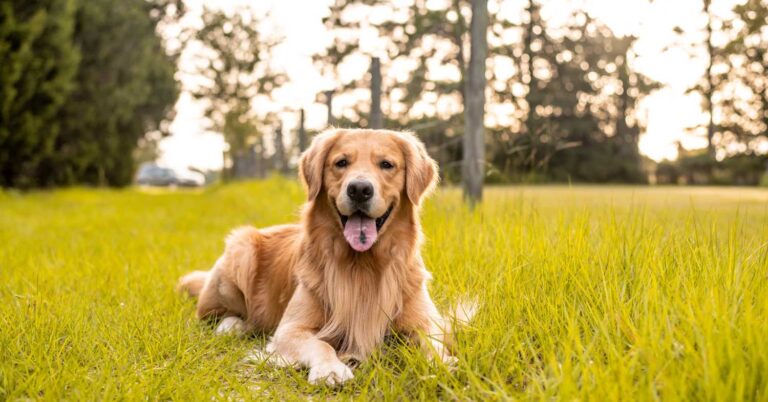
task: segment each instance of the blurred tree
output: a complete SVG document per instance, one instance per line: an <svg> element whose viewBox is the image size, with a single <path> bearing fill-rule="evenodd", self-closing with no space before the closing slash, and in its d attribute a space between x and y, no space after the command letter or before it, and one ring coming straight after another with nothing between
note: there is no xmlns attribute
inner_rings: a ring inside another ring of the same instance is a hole
<svg viewBox="0 0 768 402"><path fill-rule="evenodd" d="M57 115L75 85L74 79L79 61L79 52L73 41L75 4L73 0L55 0L23 1L1 0L0 5L0 95L0 187L28 187L40 184L38 174L41 163L53 154L55 143L61 129Z"/></svg>
<svg viewBox="0 0 768 402"><path fill-rule="evenodd" d="M187 11L184 0L147 0L146 4L150 17L156 26L156 30L163 39L165 51L177 66L185 44L189 41L192 30L183 26L180 21ZM141 163L157 161L161 154L159 144L162 139L169 134L166 126L162 130L149 131L144 137L140 139L137 147L133 153L135 163L138 167ZM175 115L170 115L168 121Z"/></svg>
<svg viewBox="0 0 768 402"><path fill-rule="evenodd" d="M487 180L528 180L534 177L587 181L643 181L637 140L642 130L637 108L639 102L656 84L631 69L633 38L618 38L604 25L582 12L576 12L566 26L550 29L541 16L539 2L528 0L521 11L526 15L522 22L515 23L498 16L504 2L489 1L489 55L487 76L490 93ZM469 36L470 2L466 0L435 3L418 0L407 2L380 2L364 0L337 0L326 23L335 36L326 53L317 58L332 79L339 79L341 71L349 71L345 63L374 50L360 48L359 37L377 34L380 41L375 50L382 54L384 98L382 102L386 127L411 129L418 133L440 164L443 176L449 180L458 179L458 161L462 160L461 141L464 130L465 87ZM365 96L358 96L352 106L343 110L340 125L364 126L368 119ZM343 97L366 92L363 71L357 76L345 74L337 97L341 103Z"/></svg>
<svg viewBox="0 0 768 402"><path fill-rule="evenodd" d="M768 28L768 2L764 0L748 0L733 7L731 17L716 13L713 0L701 0L701 8L704 19L702 43L682 43L677 45L689 51L691 57L702 57L705 61L705 72L699 82L688 91L702 95L702 108L708 118L704 129L708 138L706 153L691 151L681 152L676 162L683 181L690 184L731 183L757 183L756 178L765 167L760 165L760 156L756 153L768 134L768 86L765 79L768 68L768 38L765 33ZM745 174L745 166L752 168L758 167L756 172ZM685 32L679 28L675 31L682 36ZM751 158L755 163L743 163ZM714 159L720 150L719 160Z"/></svg>
<svg viewBox="0 0 768 402"><path fill-rule="evenodd" d="M156 26L162 26L166 28L173 25L177 25L178 23L185 14L187 10L184 0L145 0L144 8L148 10L149 17ZM174 52L171 53L178 55L182 48L177 46ZM181 33L186 36L186 31ZM187 38L179 38L183 40Z"/></svg>
<svg viewBox="0 0 768 402"><path fill-rule="evenodd" d="M323 22L330 33L331 41L323 53L314 55L314 61L323 75L335 84L328 88L318 97L318 101L326 103L328 110L327 126L335 125L332 107L334 93L350 91L363 88L363 84L360 80L361 76L354 77L343 77L339 69L349 56L357 55L358 49L358 36L361 23L357 20L351 21L347 18L343 18L343 14L348 8L368 5L372 1L362 0L335 0L329 7L329 15L323 18ZM362 126L360 119L365 112L356 108L355 114L352 118L356 124Z"/></svg>
<svg viewBox="0 0 768 402"><path fill-rule="evenodd" d="M723 142L721 135L721 128L718 124L717 117L722 115L720 108L722 103L717 100L722 98L722 93L727 80L725 76L729 68L727 57L722 47L716 45L715 37L726 35L731 26L730 21L723 19L714 12L712 0L701 0L700 11L703 16L703 24L699 29L702 33L700 42L690 42L685 39L686 35L692 34L679 27L674 27L674 33L678 35L676 47L686 50L691 58L700 58L704 60L705 66L704 73L695 85L688 89L688 93L698 93L701 98L701 107L706 115L706 123L692 127L688 130L694 132L700 130L704 131L707 143L707 156L714 160L719 142Z"/></svg>
<svg viewBox="0 0 768 402"><path fill-rule="evenodd" d="M754 152L768 137L768 0L749 0L742 4L736 5L733 11L739 24L734 36L724 49L731 66L727 73L728 84L726 96L723 97L723 121L720 125L726 139L743 144L746 152Z"/></svg>
<svg viewBox="0 0 768 402"><path fill-rule="evenodd" d="M576 11L565 25L551 31L542 18L537 1L529 0L526 9L527 18L519 25L508 24L499 28L516 32L520 40L498 48L496 62L501 63L506 58L515 72L507 80L494 82L493 94L495 103L510 106L512 116L521 122L494 126L492 161L502 179L522 180L631 181L644 181L637 141L643 127L636 115L639 101L658 85L632 69L629 63L634 56L631 49L635 39L631 37L617 38L609 28L582 11Z"/></svg>
<svg viewBox="0 0 768 402"><path fill-rule="evenodd" d="M614 132L614 141L620 149L619 154L619 171L615 173L617 177L623 178L624 181L643 182L647 180L647 172L643 171L643 159L639 151L639 141L641 133L645 130L644 124L639 117L639 104L641 100L655 90L660 88L661 84L644 75L638 73L631 68L630 62L635 56L632 50L633 45L637 38L632 36L619 38L614 36L612 39L614 43L611 47L614 49L613 58L614 67L609 59L605 64L604 76L613 77L616 81L615 98L616 112L613 118ZM615 74L611 74L610 70L615 70Z"/></svg>
<svg viewBox="0 0 768 402"><path fill-rule="evenodd" d="M454 0L450 2L430 4L423 0L404 2L364 0L336 0L324 21L333 38L325 53L316 57L316 61L328 79L337 83L336 98L341 104L345 96L354 99L337 119L340 126L368 126L369 110L367 103L370 92L365 76L366 71L349 74L349 64L374 56L380 57L382 68L382 96L383 126L389 128L405 128L416 132L427 145L432 156L439 161L443 178L458 179L462 160L461 141L464 128L464 92L471 12L470 0ZM366 48L361 48L359 38L365 34L378 38ZM491 10L488 20L493 21L495 17Z"/></svg>
<svg viewBox="0 0 768 402"><path fill-rule="evenodd" d="M40 170L40 185L58 185L78 183L120 186L130 184L134 173L133 151L147 132L166 132L173 114L173 108L179 92L175 77L176 65L173 56L166 53L163 42L157 31L158 8L164 2L97 0L80 2L77 12L74 39L83 56L76 76L76 87L58 114L62 129L56 140L55 153Z"/></svg>
<svg viewBox="0 0 768 402"><path fill-rule="evenodd" d="M708 118L707 129L707 149L710 157L715 157L714 140L715 130L714 115L714 94L718 85L717 78L714 73L713 69L716 62L719 57L713 44L713 37L715 18L711 10L712 0L703 0L703 11L706 16L705 31L705 45L707 56L706 71L702 81L691 89L699 92L703 95L704 103L703 108L706 110Z"/></svg>
<svg viewBox="0 0 768 402"><path fill-rule="evenodd" d="M264 166L264 146L261 137L266 128L262 126L263 122L269 123L275 119L274 113L262 110L257 112L253 102L271 99L271 92L285 81L285 75L272 71L269 61L271 48L277 43L265 39L259 32L260 19L248 8L240 8L232 13L205 8L203 15L203 28L197 32L195 39L205 47L200 56L205 62L196 70L206 80L191 91L194 96L206 102L205 115L211 125L211 129L222 133L229 147L229 156L232 160L234 171L239 174L247 174L247 169L236 166L242 160L257 167ZM251 161L256 151L257 161Z"/></svg>
<svg viewBox="0 0 768 402"><path fill-rule="evenodd" d="M508 104L512 106L512 116L515 120L492 127L492 154L490 158L494 166L492 176L501 176L499 180L532 180L539 174L544 175L554 153L571 144L565 143L565 136L548 114L561 113L561 109L556 109L551 105L568 103L568 99L573 101L576 88L574 82L562 83L566 91L556 88L557 82L562 76L555 76L555 67L560 64L557 57L561 50L557 40L548 35L548 27L541 15L539 3L529 0L524 10L525 19L518 25L502 19L492 28L500 33L505 32L514 33L515 40L507 42L495 49L495 63L502 64L506 58L512 72L508 78L493 85L493 101L498 104ZM574 55L569 50L566 54L568 63Z"/></svg>
<svg viewBox="0 0 768 402"><path fill-rule="evenodd" d="M558 65L554 89L562 97L571 99L554 106L561 108L562 114L554 119L564 134L565 144L574 144L553 155L550 163L551 177L557 180L642 182L647 179L642 170L638 144L639 136L643 128L637 110L639 101L659 85L631 68L630 63L633 57L632 46L636 39L632 37L616 37L608 27L580 11L573 14L573 20L561 42L558 57L553 61ZM568 56L568 49L573 49L573 56Z"/></svg>

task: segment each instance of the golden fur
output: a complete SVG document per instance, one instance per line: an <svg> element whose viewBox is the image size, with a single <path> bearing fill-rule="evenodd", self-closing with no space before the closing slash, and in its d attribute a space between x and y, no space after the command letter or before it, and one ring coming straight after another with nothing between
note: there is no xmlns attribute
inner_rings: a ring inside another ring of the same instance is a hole
<svg viewBox="0 0 768 402"><path fill-rule="evenodd" d="M436 164L427 154L422 143L412 134L380 130L329 130L316 137L300 160L300 177L307 188L308 200L303 207L300 224L278 226L262 229L247 227L237 229L227 238L225 252L209 272L196 271L182 278L179 287L198 297L197 314L199 318L224 317L217 331L275 331L267 349L288 363L302 365L310 368L310 382L340 383L352 377L352 372L339 360L348 357L364 360L390 330L398 331L421 341L429 355L452 360L443 346L443 338L448 329L429 296L427 289L428 274L420 257L421 231L418 217L420 201L434 188L438 177ZM370 204L370 216L379 217L392 205L392 213L378 232L378 239L369 251L357 252L345 240L339 214L346 213L343 194L346 182L363 176L373 183L375 195ZM350 164L342 169L334 165L337 158L346 158ZM385 159L395 166L390 169L380 168L380 161Z"/></svg>

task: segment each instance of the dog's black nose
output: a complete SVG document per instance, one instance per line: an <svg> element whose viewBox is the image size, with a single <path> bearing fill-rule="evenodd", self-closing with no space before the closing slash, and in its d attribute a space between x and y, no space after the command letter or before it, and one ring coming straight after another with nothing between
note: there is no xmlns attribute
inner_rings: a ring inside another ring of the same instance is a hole
<svg viewBox="0 0 768 402"><path fill-rule="evenodd" d="M349 183L347 187L347 194L351 200L357 203L361 203L369 200L372 198L374 190L372 185L370 182L362 180L357 180Z"/></svg>

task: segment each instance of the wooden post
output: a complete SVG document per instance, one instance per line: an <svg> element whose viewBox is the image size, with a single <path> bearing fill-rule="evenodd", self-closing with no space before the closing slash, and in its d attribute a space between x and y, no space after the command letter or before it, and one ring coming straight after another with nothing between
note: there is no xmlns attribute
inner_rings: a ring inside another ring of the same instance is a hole
<svg viewBox="0 0 768 402"><path fill-rule="evenodd" d="M286 173L287 169L287 165L285 157L285 150L283 140L282 124L279 124L275 130L274 141L274 146L275 150L274 159L275 162L273 168L282 174Z"/></svg>
<svg viewBox="0 0 768 402"><path fill-rule="evenodd" d="M327 124L328 128L333 126L335 122L333 117L332 104L333 97L334 91L332 90L327 90L329 91L325 91L326 102L327 108Z"/></svg>
<svg viewBox="0 0 768 402"><path fill-rule="evenodd" d="M305 111L302 107L300 110L299 122L298 135L298 145L300 153L307 149L308 145L308 140L305 127Z"/></svg>
<svg viewBox="0 0 768 402"><path fill-rule="evenodd" d="M228 181L230 177L230 172L228 167L227 164L228 159L227 156L228 151L224 150L223 152L222 150L222 159L221 180L224 181Z"/></svg>
<svg viewBox="0 0 768 402"><path fill-rule="evenodd" d="M373 57L371 63L371 106L369 118L369 128L375 129L379 129L383 128L383 116L381 108L381 103L382 81L380 61L379 57Z"/></svg>
<svg viewBox="0 0 768 402"><path fill-rule="evenodd" d="M266 177L266 172L267 168L266 163L266 159L264 149L264 140L263 135L259 135L253 149L254 149L256 162L256 173L259 178L263 178Z"/></svg>
<svg viewBox="0 0 768 402"><path fill-rule="evenodd" d="M466 93L464 109L465 117L465 127L463 139L463 154L462 175L464 195L472 207L482 200L482 189L484 174L484 112L486 80L485 75L486 69L488 17L487 0L472 0L472 12L470 28L470 58L466 83Z"/></svg>

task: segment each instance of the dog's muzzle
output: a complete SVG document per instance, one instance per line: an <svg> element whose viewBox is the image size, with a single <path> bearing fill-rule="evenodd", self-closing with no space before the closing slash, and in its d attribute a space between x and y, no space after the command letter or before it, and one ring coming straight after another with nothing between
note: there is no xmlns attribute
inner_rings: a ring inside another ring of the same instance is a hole
<svg viewBox="0 0 768 402"><path fill-rule="evenodd" d="M347 216L338 211L343 229L345 239L355 251L362 252L369 250L377 240L379 232L390 216L394 206L395 205L391 205L384 214L377 218L372 218L360 210L355 211L353 214Z"/></svg>

